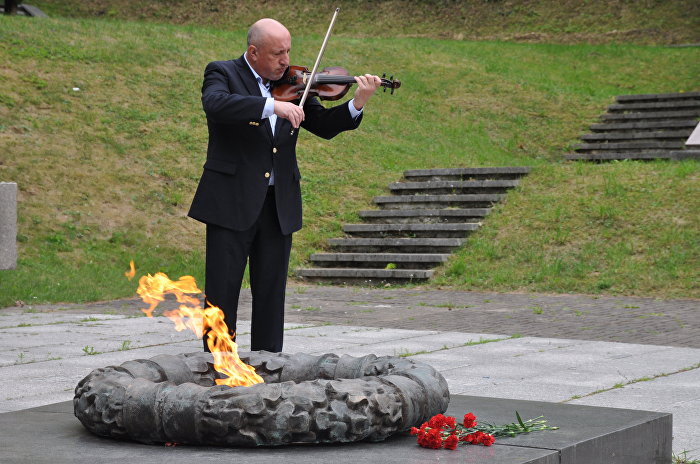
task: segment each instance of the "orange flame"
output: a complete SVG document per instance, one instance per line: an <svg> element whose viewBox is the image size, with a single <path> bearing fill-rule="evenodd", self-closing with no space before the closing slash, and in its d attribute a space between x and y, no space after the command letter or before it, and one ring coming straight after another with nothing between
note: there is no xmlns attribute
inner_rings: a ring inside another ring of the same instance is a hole
<svg viewBox="0 0 700 464"><path fill-rule="evenodd" d="M132 259L130 262L130 270L125 272L124 275L129 279L127 280L131 281L135 275L135 269L134 262Z"/></svg>
<svg viewBox="0 0 700 464"><path fill-rule="evenodd" d="M248 386L264 382L252 366L245 364L239 357L237 353L237 345L233 340L224 321L224 313L220 308L209 305L205 308L201 307L199 299L188 295L202 294L192 276L183 276L177 281L170 280L166 274L159 272L152 276L149 274L140 278L137 292L150 307L142 310L148 317L152 317L153 312L160 302L165 301L165 295L169 293L174 295L180 304L179 309L163 311L163 315L175 323L175 329L179 331L189 328L200 338L207 332L207 344L214 358L214 368L229 378L223 379L216 379L216 385L241 386Z"/></svg>

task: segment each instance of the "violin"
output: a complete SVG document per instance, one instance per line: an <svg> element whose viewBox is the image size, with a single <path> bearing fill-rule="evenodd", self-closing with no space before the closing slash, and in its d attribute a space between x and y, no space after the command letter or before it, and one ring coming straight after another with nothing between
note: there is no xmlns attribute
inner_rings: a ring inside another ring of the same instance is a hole
<svg viewBox="0 0 700 464"><path fill-rule="evenodd" d="M346 95L351 85L357 83L345 68L337 67L327 67L315 74L308 93L323 100L337 101ZM306 88L311 73L307 67L301 66L289 66L282 78L271 83L271 93L274 99L280 101L292 101L300 99ZM381 79L381 85L385 89L390 88L392 93L401 86L401 81L393 79L393 75L387 79L385 73Z"/></svg>

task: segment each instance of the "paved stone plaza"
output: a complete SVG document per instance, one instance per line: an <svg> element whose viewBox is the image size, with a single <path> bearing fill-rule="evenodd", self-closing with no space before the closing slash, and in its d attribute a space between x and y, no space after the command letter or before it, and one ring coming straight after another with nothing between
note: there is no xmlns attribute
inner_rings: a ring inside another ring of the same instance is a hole
<svg viewBox="0 0 700 464"><path fill-rule="evenodd" d="M691 300L668 300L560 295L480 293L409 289L375 289L351 287L297 286L288 289L285 352L394 355L406 356L431 364L445 376L453 394L612 407L673 413L675 454L688 450L688 456L700 457L700 317L700 301ZM78 305L19 306L0 310L0 392L0 413L71 400L76 383L95 368L165 353L172 354L201 350L201 342L188 332L176 332L171 322L162 316L150 319L141 316L142 303L136 299ZM243 350L248 349L250 293L242 292L238 342Z"/></svg>

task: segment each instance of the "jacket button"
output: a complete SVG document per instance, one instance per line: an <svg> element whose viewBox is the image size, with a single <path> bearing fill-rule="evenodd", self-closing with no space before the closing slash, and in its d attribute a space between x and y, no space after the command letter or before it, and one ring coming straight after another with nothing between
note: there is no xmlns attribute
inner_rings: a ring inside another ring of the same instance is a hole
<svg viewBox="0 0 700 464"><path fill-rule="evenodd" d="M264 175L265 178L269 178L270 177L270 173L268 172L267 171Z"/></svg>
<svg viewBox="0 0 700 464"><path fill-rule="evenodd" d="M275 153L277 153L277 148L275 147L273 147L272 151L273 155Z"/></svg>

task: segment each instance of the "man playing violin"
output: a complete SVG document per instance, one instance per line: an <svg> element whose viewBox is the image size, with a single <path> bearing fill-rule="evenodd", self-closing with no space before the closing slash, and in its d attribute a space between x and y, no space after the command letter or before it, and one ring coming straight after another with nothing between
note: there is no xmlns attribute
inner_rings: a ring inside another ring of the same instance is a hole
<svg viewBox="0 0 700 464"><path fill-rule="evenodd" d="M205 294L208 304L222 308L230 332L235 332L239 294L246 265L248 261L252 301L251 350L282 351L285 293L292 236L302 225L300 178L295 149L298 135L296 128L301 127L322 138L330 139L341 132L358 128L364 107L381 83L380 77L367 74L355 77L357 87L353 100L326 110L315 97L307 99L302 109L295 102L277 101L271 97L270 84L282 78L289 66L291 39L289 32L280 22L267 18L255 22L248 31L248 48L237 60L211 62L206 66L202 90L202 105L207 118L209 137L206 163L188 215L206 224ZM204 348L208 351L205 335Z"/></svg>

